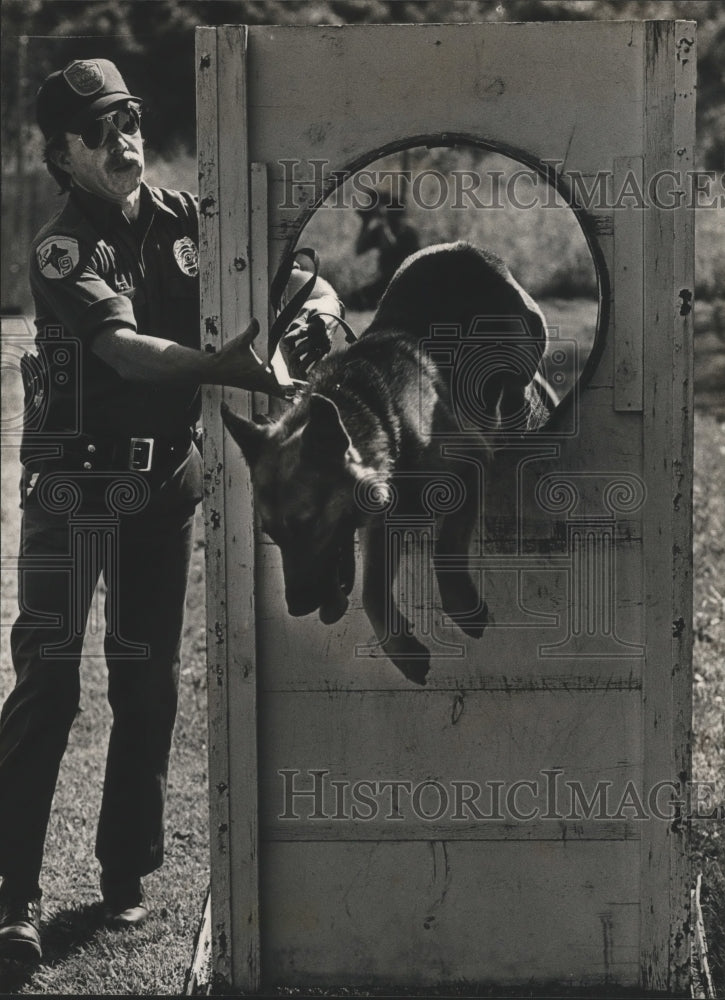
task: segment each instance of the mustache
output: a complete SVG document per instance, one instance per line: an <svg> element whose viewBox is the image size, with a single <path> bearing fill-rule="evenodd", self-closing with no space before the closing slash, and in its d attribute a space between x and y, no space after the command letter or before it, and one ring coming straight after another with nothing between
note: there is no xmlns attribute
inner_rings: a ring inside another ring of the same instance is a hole
<svg viewBox="0 0 725 1000"><path fill-rule="evenodd" d="M119 152L114 152L109 154L109 161L112 166L127 166L135 163L140 165L142 161L139 153L133 150L124 150Z"/></svg>

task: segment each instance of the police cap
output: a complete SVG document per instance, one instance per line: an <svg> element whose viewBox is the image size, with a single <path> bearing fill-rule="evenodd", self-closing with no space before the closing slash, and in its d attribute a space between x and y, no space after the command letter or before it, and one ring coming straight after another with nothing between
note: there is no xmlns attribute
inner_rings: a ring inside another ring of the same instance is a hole
<svg viewBox="0 0 725 1000"><path fill-rule="evenodd" d="M50 74L42 84L37 95L37 121L46 140L66 131L75 131L113 105L121 101L131 99L140 102L140 98L131 95L118 69L112 61L100 59L74 60L63 69Z"/></svg>

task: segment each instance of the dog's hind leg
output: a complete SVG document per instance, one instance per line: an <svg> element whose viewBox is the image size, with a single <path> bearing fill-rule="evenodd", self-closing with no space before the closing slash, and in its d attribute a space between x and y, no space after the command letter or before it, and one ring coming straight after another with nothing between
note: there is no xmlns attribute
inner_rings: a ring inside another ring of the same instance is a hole
<svg viewBox="0 0 725 1000"><path fill-rule="evenodd" d="M481 598L469 572L469 551L471 539L476 524L479 507L479 492L474 476L468 472L469 467L464 470L464 496L458 509L446 515L442 520L436 541L434 560L442 609L466 635L480 639L488 620L488 610L485 601Z"/></svg>
<svg viewBox="0 0 725 1000"><path fill-rule="evenodd" d="M393 594L393 585L398 573L400 561L399 536L387 533L384 517L375 517L360 531L363 560L363 606L384 651L406 678L423 686L430 666L430 651L414 637L412 623L402 614Z"/></svg>

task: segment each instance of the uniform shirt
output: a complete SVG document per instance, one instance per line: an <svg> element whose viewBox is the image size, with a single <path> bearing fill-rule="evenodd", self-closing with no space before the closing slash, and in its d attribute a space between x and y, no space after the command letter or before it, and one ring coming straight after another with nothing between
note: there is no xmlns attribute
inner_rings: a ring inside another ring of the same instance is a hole
<svg viewBox="0 0 725 1000"><path fill-rule="evenodd" d="M94 337L104 329L122 326L142 334L169 340L199 350L198 215L195 199L189 194L141 185L139 219L130 224L117 205L76 187L72 188L64 208L34 239L30 263L30 282L35 304L38 352L48 366L47 399L42 433L66 436L74 432L112 437L176 437L194 424L199 417L200 399L198 388L134 382L122 378L90 350Z"/></svg>
<svg viewBox="0 0 725 1000"><path fill-rule="evenodd" d="M382 281L387 285L399 267L407 257L416 252L420 247L417 231L410 225L403 223L398 232L394 233L395 242L391 244L384 244L380 246L378 265Z"/></svg>

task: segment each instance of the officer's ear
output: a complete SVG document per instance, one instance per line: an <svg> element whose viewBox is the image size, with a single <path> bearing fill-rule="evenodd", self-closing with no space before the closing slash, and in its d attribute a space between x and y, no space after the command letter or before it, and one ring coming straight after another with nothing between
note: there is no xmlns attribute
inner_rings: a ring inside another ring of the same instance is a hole
<svg viewBox="0 0 725 1000"><path fill-rule="evenodd" d="M70 156L67 141L65 136L60 136L49 143L46 152L46 160L63 171L70 172Z"/></svg>
<svg viewBox="0 0 725 1000"><path fill-rule="evenodd" d="M70 159L67 147L63 149L57 149L52 152L50 158L53 164L66 172L70 172Z"/></svg>

